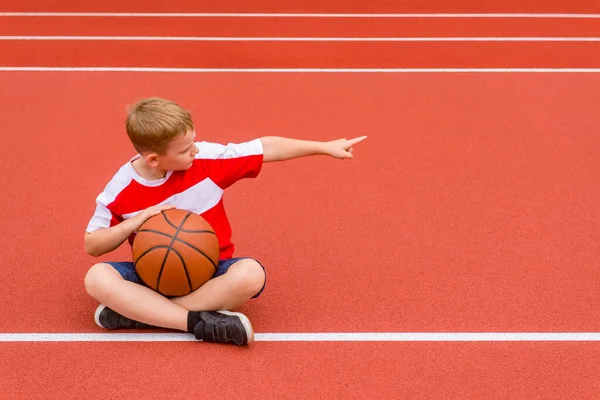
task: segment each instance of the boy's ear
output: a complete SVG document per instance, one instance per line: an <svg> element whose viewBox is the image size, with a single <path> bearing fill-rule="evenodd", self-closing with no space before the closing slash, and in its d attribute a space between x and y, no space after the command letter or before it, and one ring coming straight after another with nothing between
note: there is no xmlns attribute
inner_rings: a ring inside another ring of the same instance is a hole
<svg viewBox="0 0 600 400"><path fill-rule="evenodd" d="M157 167L159 159L157 154L155 153L150 153L145 156L145 157L147 164L152 167Z"/></svg>

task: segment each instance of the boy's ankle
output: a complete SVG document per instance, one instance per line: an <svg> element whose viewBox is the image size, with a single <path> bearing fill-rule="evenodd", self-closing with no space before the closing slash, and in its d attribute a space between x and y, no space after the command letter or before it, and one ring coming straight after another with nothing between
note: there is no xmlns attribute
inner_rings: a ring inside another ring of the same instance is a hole
<svg viewBox="0 0 600 400"><path fill-rule="evenodd" d="M190 333L194 333L194 329L196 325L200 320L200 312L196 311L190 311L188 312L187 325L187 332Z"/></svg>

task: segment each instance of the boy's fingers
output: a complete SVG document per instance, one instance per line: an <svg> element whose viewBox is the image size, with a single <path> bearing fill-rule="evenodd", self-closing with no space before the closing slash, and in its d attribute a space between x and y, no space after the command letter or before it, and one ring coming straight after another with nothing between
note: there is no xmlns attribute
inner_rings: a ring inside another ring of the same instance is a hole
<svg viewBox="0 0 600 400"><path fill-rule="evenodd" d="M366 135L364 136L359 137L349 140L351 146L362 141L366 139L367 137Z"/></svg>
<svg viewBox="0 0 600 400"><path fill-rule="evenodd" d="M150 208L149 207L149 211L152 215L156 215L161 212L165 210L175 208L175 206L173 205L168 204L166 205L157 205Z"/></svg>

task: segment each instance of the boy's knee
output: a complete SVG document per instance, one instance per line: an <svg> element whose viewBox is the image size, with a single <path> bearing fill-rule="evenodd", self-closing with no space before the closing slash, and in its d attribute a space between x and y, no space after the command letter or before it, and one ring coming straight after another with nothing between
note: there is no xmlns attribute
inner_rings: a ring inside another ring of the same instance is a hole
<svg viewBox="0 0 600 400"><path fill-rule="evenodd" d="M266 277L264 269L257 261L249 259L243 259L232 265L227 273L233 275L236 288L245 293L254 294L261 290L264 285Z"/></svg>
<svg viewBox="0 0 600 400"><path fill-rule="evenodd" d="M99 263L92 266L88 271L84 279L84 285L89 295L96 297L100 293L105 291L108 288L110 288L110 282L114 280L115 276L118 272L110 265L105 263Z"/></svg>

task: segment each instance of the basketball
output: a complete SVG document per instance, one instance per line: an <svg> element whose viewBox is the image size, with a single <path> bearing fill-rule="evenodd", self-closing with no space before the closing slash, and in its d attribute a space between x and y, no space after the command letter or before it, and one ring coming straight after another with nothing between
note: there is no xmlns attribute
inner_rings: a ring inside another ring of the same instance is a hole
<svg viewBox="0 0 600 400"><path fill-rule="evenodd" d="M197 289L212 277L216 271L220 254L218 239L212 227L204 218L190 211L178 209L168 209L148 219L142 224L133 240L132 249L134 263L136 271L144 283L154 290L166 296L183 296Z"/></svg>

